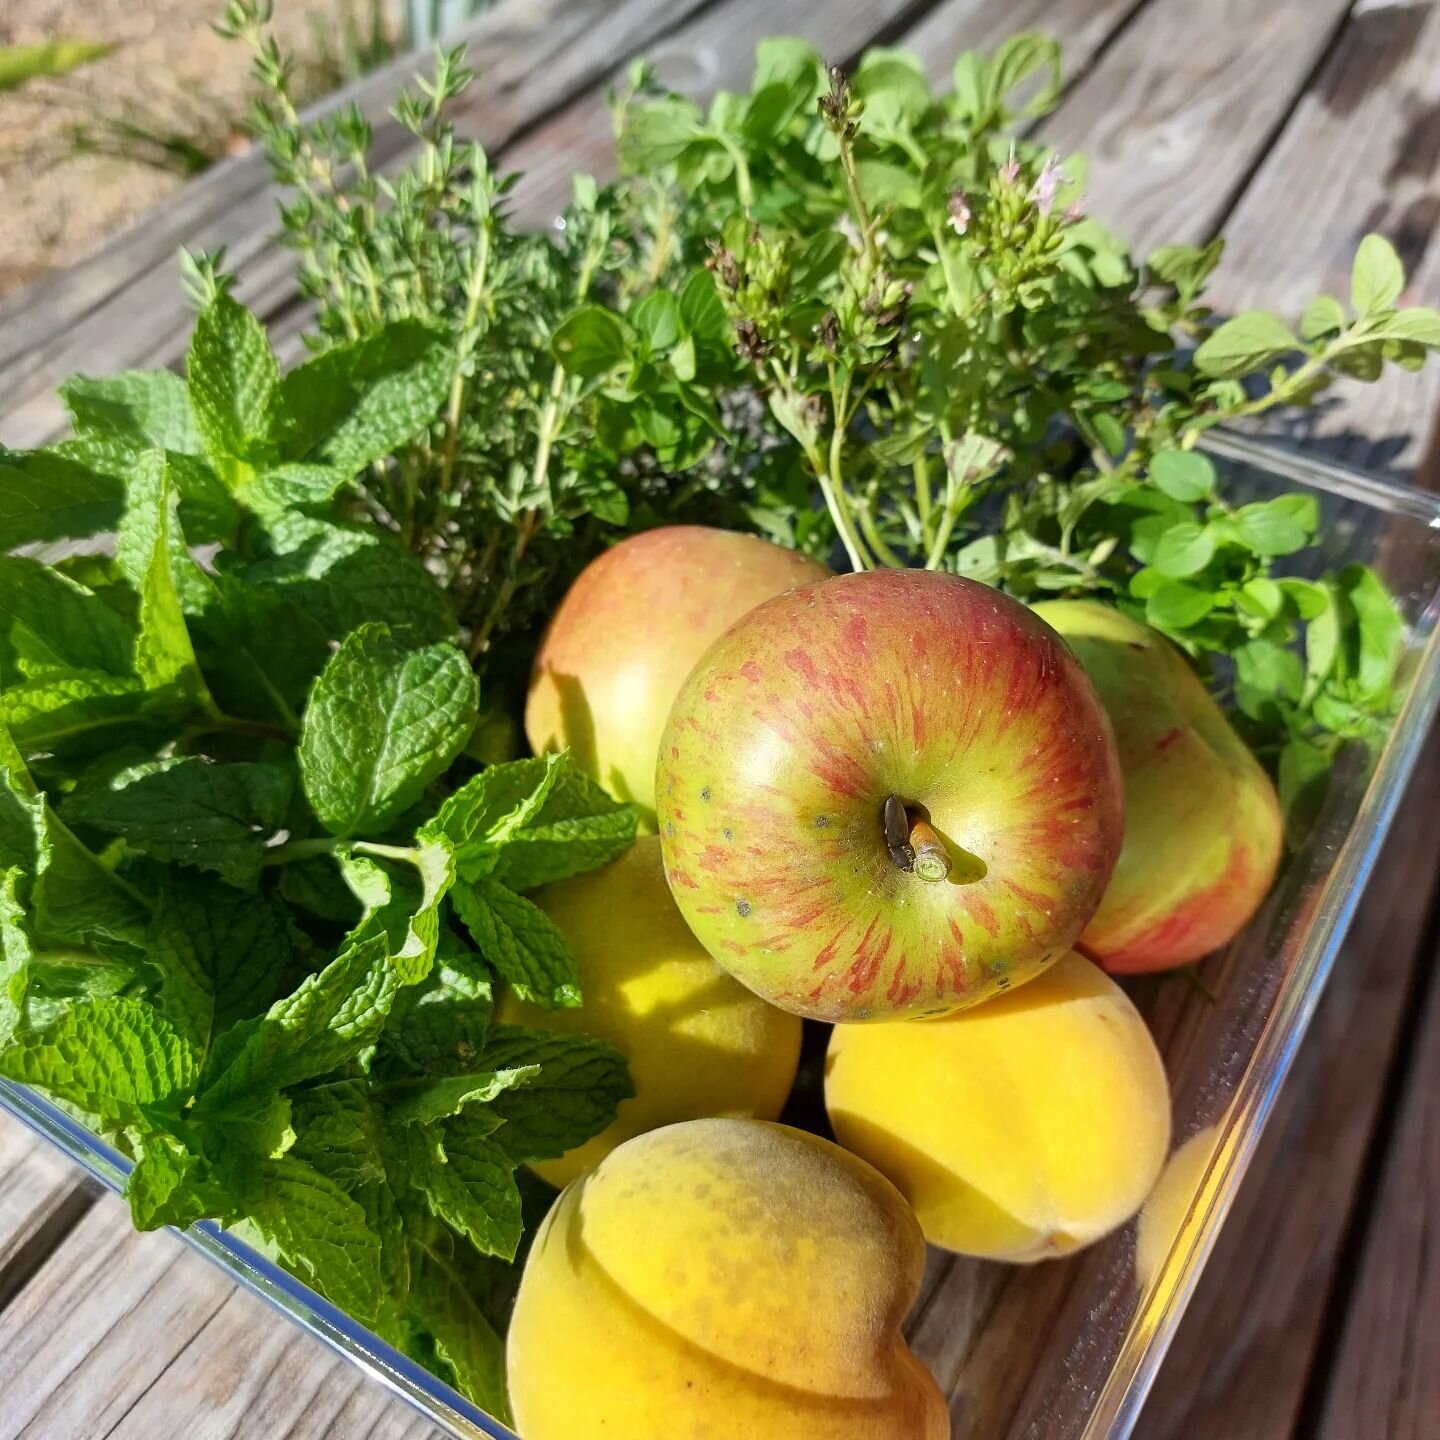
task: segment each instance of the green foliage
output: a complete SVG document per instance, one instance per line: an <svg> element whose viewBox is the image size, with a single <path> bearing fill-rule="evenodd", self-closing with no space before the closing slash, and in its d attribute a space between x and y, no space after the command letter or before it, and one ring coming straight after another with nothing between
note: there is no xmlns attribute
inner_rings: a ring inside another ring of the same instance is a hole
<svg viewBox="0 0 1440 1440"><path fill-rule="evenodd" d="M0 93L15 89L36 78L62 76L112 52L116 46L110 43L67 39L57 39L35 44L0 46Z"/></svg>

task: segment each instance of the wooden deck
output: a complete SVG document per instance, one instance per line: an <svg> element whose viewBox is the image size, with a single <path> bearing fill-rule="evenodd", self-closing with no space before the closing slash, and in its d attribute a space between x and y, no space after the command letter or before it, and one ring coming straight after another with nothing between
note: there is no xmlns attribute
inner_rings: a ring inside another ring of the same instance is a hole
<svg viewBox="0 0 1440 1440"><path fill-rule="evenodd" d="M1440 4L1349 0L567 0L508 0L471 28L480 76L463 125L527 178L515 198L522 215L543 224L563 200L574 169L607 170L610 142L602 95L627 56L648 52L669 84L698 93L746 83L755 41L766 33L802 33L842 63L876 41L911 47L940 78L963 47L990 45L1017 28L1045 27L1066 42L1068 86L1042 133L1091 155L1090 209L1137 244L1230 236L1215 292L1222 305L1294 308L1318 288L1344 294L1355 241L1370 228L1387 233L1406 259L1412 299L1440 296ZM1137 1430L1147 1440L1427 1440L1440 1432L1440 1025L1437 792L1440 746L1432 741L1264 1142ZM0 1438L143 1437L388 1440L434 1433L405 1406L231 1285L172 1236L133 1234L123 1209L15 1123L0 1119ZM45 441L62 423L53 392L67 374L176 362L191 325L176 280L175 247L226 244L245 298L293 353L300 314L285 255L272 243L273 195L258 157L223 163L80 266L0 305L0 440L15 447ZM1375 472L1440 484L1426 448L1440 396L1440 366L1336 397L1284 439ZM980 1327L971 1317L964 1351L936 1334L929 1355L957 1389L957 1435L1000 1436L1010 1416L975 1403L964 1376L1003 1365L1003 1339L970 1344ZM412 63L370 77L358 96L377 123ZM396 157L405 137L381 122L379 144Z"/></svg>

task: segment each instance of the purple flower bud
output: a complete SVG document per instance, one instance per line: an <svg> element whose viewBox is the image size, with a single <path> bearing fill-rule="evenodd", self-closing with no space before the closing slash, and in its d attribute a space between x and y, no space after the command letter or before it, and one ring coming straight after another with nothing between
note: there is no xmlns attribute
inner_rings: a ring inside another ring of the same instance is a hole
<svg viewBox="0 0 1440 1440"><path fill-rule="evenodd" d="M948 210L950 226L957 235L965 234L972 218L972 213L963 190L956 189L949 198Z"/></svg>
<svg viewBox="0 0 1440 1440"><path fill-rule="evenodd" d="M1015 144L1012 140L1007 161L999 171L1000 177L1005 184L1013 185L1019 176L1020 166L1016 155Z"/></svg>
<svg viewBox="0 0 1440 1440"><path fill-rule="evenodd" d="M1031 197L1042 215L1049 215L1053 207L1057 190L1060 185L1068 181L1060 167L1058 153L1053 152L1046 161L1031 193Z"/></svg>
<svg viewBox="0 0 1440 1440"><path fill-rule="evenodd" d="M1066 223L1073 223L1082 219L1084 215L1083 204L1084 199L1083 195L1077 197L1067 208L1063 217Z"/></svg>

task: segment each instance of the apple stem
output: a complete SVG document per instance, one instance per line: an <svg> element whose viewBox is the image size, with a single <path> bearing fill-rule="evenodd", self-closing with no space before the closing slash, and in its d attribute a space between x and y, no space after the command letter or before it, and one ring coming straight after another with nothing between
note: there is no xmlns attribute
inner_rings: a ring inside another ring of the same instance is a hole
<svg viewBox="0 0 1440 1440"><path fill-rule="evenodd" d="M894 793L886 797L882 813L882 821L885 841L892 863L904 873L910 873L914 870L915 854L910 842L910 823L903 801Z"/></svg>
<svg viewBox="0 0 1440 1440"><path fill-rule="evenodd" d="M939 835L928 822L917 818L910 825L909 842L914 855L913 869L918 878L929 883L940 883L948 879L952 866L951 857Z"/></svg>

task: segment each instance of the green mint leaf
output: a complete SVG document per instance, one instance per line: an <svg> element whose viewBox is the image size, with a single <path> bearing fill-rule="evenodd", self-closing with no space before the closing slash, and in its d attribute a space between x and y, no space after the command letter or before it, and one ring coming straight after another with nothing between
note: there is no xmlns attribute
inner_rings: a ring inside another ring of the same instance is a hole
<svg viewBox="0 0 1440 1440"><path fill-rule="evenodd" d="M380 1239L368 1225L364 1208L318 1170L290 1156L251 1162L243 1195L245 1222L237 1229L258 1234L265 1248L333 1304L366 1324L380 1314L382 1298Z"/></svg>
<svg viewBox="0 0 1440 1440"><path fill-rule="evenodd" d="M620 1102L635 1094L623 1054L606 1042L583 1035L565 1035L508 1025L492 1026L482 1059L489 1068L516 1068L538 1065L541 1073L526 1083L497 1095L490 1108L506 1121L494 1136L514 1161L524 1162L557 1158L604 1130L614 1119Z"/></svg>
<svg viewBox="0 0 1440 1440"><path fill-rule="evenodd" d="M460 872L470 878L492 870L497 851L525 825L538 816L548 794L570 763L568 753L496 763L474 776L444 802L434 818L423 829L423 834L444 836L453 846Z"/></svg>
<svg viewBox="0 0 1440 1440"><path fill-rule="evenodd" d="M522 1234L521 1197L514 1178L514 1162L481 1125L471 1125L463 1114L445 1124L442 1131L418 1128L410 1130L406 1170L410 1185L422 1193L432 1213L466 1236L481 1253L513 1259Z"/></svg>
<svg viewBox="0 0 1440 1440"><path fill-rule="evenodd" d="M1345 328L1347 319L1344 309L1338 300L1328 295L1318 295L1307 305L1302 315L1299 332L1302 339L1312 341L1334 334Z"/></svg>
<svg viewBox="0 0 1440 1440"><path fill-rule="evenodd" d="M6 725L15 740L28 753L82 754L107 749L135 731L135 739L145 727L146 693L138 680L98 671L62 672L40 679L12 684L0 693L0 721Z"/></svg>
<svg viewBox="0 0 1440 1440"><path fill-rule="evenodd" d="M1299 617L1308 621L1324 613L1329 603L1329 593L1324 587L1308 581L1287 577L1276 582L1282 594L1294 607Z"/></svg>
<svg viewBox="0 0 1440 1440"><path fill-rule="evenodd" d="M7 549L34 542L90 536L114 527L123 502L123 486L108 474L99 473L78 459L47 451L11 452L0 449L0 548Z"/></svg>
<svg viewBox="0 0 1440 1440"><path fill-rule="evenodd" d="M115 677L131 675L136 636L132 627L94 592L34 560L18 557L0 557L0 623L12 648L19 647L35 658L44 657L54 667L102 672Z"/></svg>
<svg viewBox="0 0 1440 1440"><path fill-rule="evenodd" d="M1313 525L1307 526L1285 502L1285 496L1272 501L1255 503L1241 507L1232 517L1235 533L1247 547L1262 556L1281 556L1294 553L1307 545Z"/></svg>
<svg viewBox="0 0 1440 1440"><path fill-rule="evenodd" d="M484 957L519 996L547 1007L575 1007L581 1003L580 984L575 962L560 930L541 909L490 877L484 875L472 882L458 881L451 892L451 903Z"/></svg>
<svg viewBox="0 0 1440 1440"><path fill-rule="evenodd" d="M1147 260L1147 268L1156 279L1175 287L1182 301L1188 304L1202 291L1209 276L1218 265L1223 255L1224 243L1222 237L1217 237L1202 248L1184 244L1159 247Z"/></svg>
<svg viewBox="0 0 1440 1440"><path fill-rule="evenodd" d="M1209 592L1175 581L1164 580L1146 597L1146 618L1149 623L1159 628L1174 631L1184 630L1198 623L1214 608L1214 598Z"/></svg>
<svg viewBox="0 0 1440 1440"><path fill-rule="evenodd" d="M1244 613L1267 620L1277 619L1283 612L1285 603L1285 594L1278 583L1262 576L1248 581L1237 592L1235 601L1237 608Z"/></svg>
<svg viewBox="0 0 1440 1440"><path fill-rule="evenodd" d="M1368 317L1392 307L1404 288L1405 277L1402 264L1392 244L1382 236L1374 233L1365 236L1359 244L1352 267L1351 304L1358 316Z"/></svg>
<svg viewBox="0 0 1440 1440"><path fill-rule="evenodd" d="M631 173L645 172L670 163L701 133L703 121L699 109L690 101L677 96L668 96L646 101L632 107L618 136L617 147L623 171Z"/></svg>
<svg viewBox="0 0 1440 1440"><path fill-rule="evenodd" d="M503 1092L538 1077L541 1072L537 1064L496 1071L481 1071L419 1082L409 1081L387 1086L384 1091L386 1120L393 1124L427 1124L456 1115L469 1105L486 1105ZM495 1118L492 1128L501 1122Z"/></svg>
<svg viewBox="0 0 1440 1440"><path fill-rule="evenodd" d="M284 822L292 795L289 771L269 763L215 763L196 755L142 763L92 780L83 780L62 806L62 814L70 823L82 823L110 834L123 836L131 847L159 859L215 872L233 885L247 887L257 879L267 852L267 842Z"/></svg>
<svg viewBox="0 0 1440 1440"><path fill-rule="evenodd" d="M1206 499L1213 493L1216 481L1213 463L1205 455L1192 451L1167 450L1153 456L1149 465L1149 475L1154 484L1165 494L1178 501L1191 503Z"/></svg>
<svg viewBox="0 0 1440 1440"><path fill-rule="evenodd" d="M187 359L187 387L194 418L206 454L222 478L233 487L245 477L246 469L271 457L279 404L280 382L278 367L261 323L232 297L222 294L211 301L197 319Z"/></svg>
<svg viewBox="0 0 1440 1440"><path fill-rule="evenodd" d="M361 1056L379 1035L395 995L397 980L382 937L372 937L351 946L317 974L307 977L293 994L273 1003L264 1015L235 1027L211 1052L204 1088L197 1100L196 1115L217 1115L229 1110L249 1114L254 1103L303 1080L312 1079Z"/></svg>
<svg viewBox="0 0 1440 1440"><path fill-rule="evenodd" d="M230 568L248 590L267 589L293 603L320 627L325 637L338 642L360 625L373 621L387 624L393 632L417 643L455 639L458 626L447 594L416 557L378 530L347 527L291 513L268 525L267 535L274 553L270 558Z"/></svg>
<svg viewBox="0 0 1440 1440"><path fill-rule="evenodd" d="M416 1247L412 1261L408 1305L420 1323L434 1340L437 1356L450 1369L452 1382L459 1392L504 1423L511 1423L505 1380L505 1344L475 1301L471 1285L455 1272L447 1257L429 1247Z"/></svg>
<svg viewBox="0 0 1440 1440"><path fill-rule="evenodd" d="M61 385L60 393L77 431L94 436L113 435L139 442L143 448L157 448L194 456L202 452L202 443L185 380L173 371L127 372L97 380L76 374Z"/></svg>
<svg viewBox="0 0 1440 1440"><path fill-rule="evenodd" d="M616 801L587 776L568 767L561 772L537 812L524 826L515 830L501 850L496 877L512 890L527 891L607 864L623 855L634 842L638 817L635 807Z"/></svg>
<svg viewBox="0 0 1440 1440"><path fill-rule="evenodd" d="M626 323L611 311L597 305L588 305L574 312L558 326L552 339L552 350L555 358L568 373L583 379L593 378L607 373L619 366L629 353L631 337Z"/></svg>
<svg viewBox="0 0 1440 1440"><path fill-rule="evenodd" d="M311 1165L346 1190L384 1181L386 1176L380 1122L371 1103L367 1085L362 1079L336 1082L296 1093L292 1113L296 1139L289 1154Z"/></svg>
<svg viewBox="0 0 1440 1440"><path fill-rule="evenodd" d="M455 358L444 335L413 320L395 321L358 341L333 347L288 373L280 384L284 411L282 447L287 459L312 461L333 469L346 481L371 462L390 456L421 432L440 413L452 379Z"/></svg>
<svg viewBox="0 0 1440 1440"><path fill-rule="evenodd" d="M0 1075L44 1090L113 1126L145 1125L149 1108L177 1110L193 1089L199 1072L198 1056L178 1031L149 1005L129 998L78 1001L41 1033L20 1035L0 1057Z"/></svg>
<svg viewBox="0 0 1440 1440"><path fill-rule="evenodd" d="M25 872L18 866L12 866L0 874L0 1048L8 1045L15 1031L25 1020L30 968L35 955L26 927L26 918L19 894Z"/></svg>
<svg viewBox="0 0 1440 1440"><path fill-rule="evenodd" d="M459 941L442 933L436 961L430 975L419 985L402 989L397 996L380 1042L387 1062L421 1076L449 1076L473 1073L487 1033L492 1006L490 973L482 961Z"/></svg>
<svg viewBox="0 0 1440 1440"><path fill-rule="evenodd" d="M362 856L339 856L342 876L364 907L363 917L353 932L352 938L383 934L401 985L414 985L429 973L440 935L440 904L455 880L455 862L450 843L444 837L421 837L410 853L410 864L384 866Z"/></svg>
<svg viewBox="0 0 1440 1440"><path fill-rule="evenodd" d="M716 289L714 277L708 269L698 269L693 271L680 292L679 301L681 321L686 333L702 341L723 342L728 345L729 327L724 308Z"/></svg>
<svg viewBox="0 0 1440 1440"><path fill-rule="evenodd" d="M210 707L210 699L198 666L186 623L177 570L191 590L203 586L185 549L177 515L178 499L171 484L165 453L153 450L145 454L130 483L125 524L145 553L139 580L139 635L135 646L134 669L141 682L151 691L168 692L198 706Z"/></svg>
<svg viewBox="0 0 1440 1440"><path fill-rule="evenodd" d="M266 894L244 894L213 881L179 876L167 871L146 937L146 959L160 973L156 1003L203 1053L208 1050L212 1037L239 1021L262 1011L285 993L286 979L297 963L296 940L283 907Z"/></svg>
<svg viewBox="0 0 1440 1440"><path fill-rule="evenodd" d="M1194 364L1202 374L1220 378L1238 377L1265 367L1296 348L1298 343L1281 318L1269 312L1254 311L1242 314L1227 321L1199 346L1194 355Z"/></svg>
<svg viewBox="0 0 1440 1440"><path fill-rule="evenodd" d="M234 1197L204 1157L191 1150L182 1140L162 1130L150 1129L131 1132L138 1158L123 1190L136 1228L143 1231L169 1226L184 1229L204 1217L225 1221L235 1218Z"/></svg>
<svg viewBox="0 0 1440 1440"><path fill-rule="evenodd" d="M1171 578L1184 578L1197 574L1208 565L1215 552L1215 536L1209 528L1192 520L1168 527L1157 541L1150 563L1159 574Z"/></svg>
<svg viewBox="0 0 1440 1440"><path fill-rule="evenodd" d="M1298 704L1304 688L1304 670L1300 656L1288 648L1270 640L1257 638L1238 647L1234 653L1237 690L1242 710L1255 717L1262 715L1261 703L1274 695Z"/></svg>
<svg viewBox="0 0 1440 1440"><path fill-rule="evenodd" d="M286 462L267 466L237 485L236 494L247 508L263 516L281 515L290 508L322 506L354 477L341 468L317 463Z"/></svg>
<svg viewBox="0 0 1440 1440"><path fill-rule="evenodd" d="M1307 624L1305 634L1305 659L1307 683L1303 698L1311 702L1335 669L1341 654L1341 613L1333 582L1318 586L1325 598L1325 605Z"/></svg>
<svg viewBox="0 0 1440 1440"><path fill-rule="evenodd" d="M306 795L324 826L338 836L383 832L451 764L472 731L478 710L478 682L462 651L443 644L406 651L382 625L365 625L348 636L328 662L311 693L302 728L299 757Z"/></svg>

